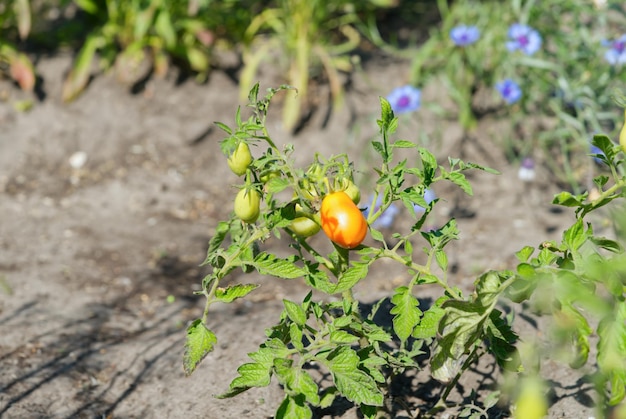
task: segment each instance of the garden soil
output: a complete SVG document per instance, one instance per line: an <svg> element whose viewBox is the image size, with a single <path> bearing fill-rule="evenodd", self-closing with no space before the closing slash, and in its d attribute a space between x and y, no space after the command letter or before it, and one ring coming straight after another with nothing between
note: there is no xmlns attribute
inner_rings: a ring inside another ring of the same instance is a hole
<svg viewBox="0 0 626 419"><path fill-rule="evenodd" d="M42 78L38 98L29 112L16 111L16 104L30 97L5 80L0 85L0 155L0 418L271 418L283 395L277 382L223 401L212 396L225 392L239 367L264 339L264 330L278 320L283 298L299 301L309 292L300 280L286 281L268 277L235 273L227 281L262 284L246 300L211 307L210 324L219 342L191 377L183 375L182 360L186 324L202 315L204 298L194 295L207 271L201 264L218 221L229 217L238 180L229 170L218 144L225 134L214 126L214 120L233 125L237 106L242 105L236 80L224 72L214 70L206 84L176 76L150 80L134 90L117 80L112 73L95 77L84 94L68 105L60 102L62 80L71 65L70 56L44 57L36 64ZM470 173L474 194L469 197L453 185L435 185L439 200L429 222L436 227L454 216L462 234L449 248L450 283L469 293L477 276L490 269L514 268L516 250L551 239L560 240L561 231L573 221L573 214L551 206L551 197L559 189L539 164L534 182L518 180L518 168L507 163L500 144L503 123L495 119L481 121L473 135L464 139L456 121L440 119L427 103L442 100L439 89L426 87L421 111L401 116L398 137L424 142L445 165L449 155L495 168L502 174ZM310 162L315 151L325 155L348 153L358 172L356 178L366 198L372 185L372 165L377 164L369 144L377 135L378 98L408 80L409 63L380 57L363 63L363 68L345 81L348 87L342 106L330 109L323 85L313 90L315 107L297 135L288 134L280 127L281 94L271 106L268 128L279 144L293 143L298 164ZM542 370L550 380L551 418L587 418L593 415L591 386L563 365L548 360ZM366 308L410 280L403 268L379 261L355 290L356 297ZM442 387L423 373L406 377L395 391L408 409L396 407L394 417L417 417L439 393ZM499 374L489 359L468 373L459 383L451 399L468 403L491 392ZM320 418L357 418L357 409L341 401L315 415ZM419 299L425 307L440 294L437 288L419 289ZM261 75L261 90L279 85L281 80L270 73ZM267 249L287 249L288 239L270 239L261 246ZM534 321L518 317L517 328L536 335ZM394 228L411 225L406 213L398 215ZM507 407L491 409L490 417L507 417ZM312 240L324 247L326 239L320 234ZM415 240L416 253L425 244ZM454 409L439 416L453 417Z"/></svg>

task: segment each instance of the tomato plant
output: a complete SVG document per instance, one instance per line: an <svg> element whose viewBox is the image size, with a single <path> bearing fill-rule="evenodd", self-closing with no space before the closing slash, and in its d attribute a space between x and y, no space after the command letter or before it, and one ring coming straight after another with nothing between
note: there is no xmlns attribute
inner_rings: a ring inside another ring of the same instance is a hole
<svg viewBox="0 0 626 419"><path fill-rule="evenodd" d="M575 208L576 221L563 235L562 243L544 242L536 249L528 245L516 254L520 262L514 270L488 271L477 277L469 294L448 282L449 265L445 247L460 234L453 217L437 229L421 229L438 200L426 202L425 194L435 182L449 181L471 196L472 188L465 176L466 170L496 171L451 157L444 167L430 151L408 140L392 140L398 122L388 101L381 99L380 136L371 146L380 157L380 166L372 171L377 178L366 219L357 206L352 163L344 153L326 158L316 155L310 165L298 168L292 155L294 146L276 147L264 123L272 96L288 87L270 89L264 100L259 98L257 84L248 97L254 114L246 121L237 109L235 129L218 123L228 136L220 143L223 150L236 150L243 139L259 148L260 155L246 167L245 186L235 195L235 210L229 219L218 224L210 241L205 264L212 268L197 293L207 298L202 317L189 324L183 364L186 374L191 374L202 359L216 347L217 337L211 329L210 306L217 302L230 303L256 290L258 283L222 283L234 270L291 280L302 279L311 290L302 301L283 300L284 309L276 324L265 331L267 338L249 358L221 398L230 398L252 388L267 386L275 378L286 392L275 418L313 418L313 408L324 409L340 396L357 406L363 418L397 417L392 401L401 396L393 393L398 378L412 370L430 372L424 385L432 386L432 378L442 384L437 402L416 413L407 408L408 417L434 418L449 414L456 417L490 417L489 410L497 404L501 392L495 391L479 404L455 405L449 400L462 375L488 355L517 388L504 390L515 403L515 417L541 417L547 410L537 356L532 357L533 342L521 343L511 324L513 318L498 307L504 298L515 304L524 302L554 316L557 333L549 341L555 355L572 354L566 361L577 369L587 364L592 332L597 336L595 385L599 390L599 405L605 407L623 402L626 385L626 305L623 294L626 274L625 233L617 240L596 236L584 216L626 194L626 177L619 171L623 169L622 148L606 136L596 135L593 140L613 177L602 175L593 180L599 192L592 198L563 191L552 203ZM371 265L382 259L400 264L407 280L365 312L352 292L367 276ZM412 223L404 232L394 232L391 242L375 223L397 201L402 202ZM441 294L426 308L421 307L417 294L421 286L435 287ZM280 238L288 234L290 253L276 252L265 241L272 236ZM318 246L317 241L306 239L321 228L336 246ZM377 322L376 312L384 303L390 305L391 322ZM419 240L424 255L417 256L413 245ZM398 154L415 152L415 156L402 160ZM626 213L621 229L626 232ZM369 230L370 240L363 242Z"/></svg>
<svg viewBox="0 0 626 419"><path fill-rule="evenodd" d="M324 197L321 207L321 221L323 230L330 240L342 247L348 249L352 249L361 244L367 233L367 223L363 215L347 193L342 191L330 193Z"/></svg>

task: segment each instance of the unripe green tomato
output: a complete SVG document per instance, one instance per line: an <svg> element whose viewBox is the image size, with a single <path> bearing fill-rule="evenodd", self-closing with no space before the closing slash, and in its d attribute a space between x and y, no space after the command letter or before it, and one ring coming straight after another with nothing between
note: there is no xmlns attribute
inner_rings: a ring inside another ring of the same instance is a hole
<svg viewBox="0 0 626 419"><path fill-rule="evenodd" d="M545 395L545 390L540 382L535 379L528 379L523 381L521 392L515 403L515 409L512 416L516 419L542 419L548 414L548 407Z"/></svg>
<svg viewBox="0 0 626 419"><path fill-rule="evenodd" d="M306 238L314 235L318 233L321 228L319 224L312 220L308 218L303 216L294 219L291 223L289 227L295 234L301 237Z"/></svg>
<svg viewBox="0 0 626 419"><path fill-rule="evenodd" d="M347 182L348 186L346 187L344 191L356 205L359 203L361 198L360 190L352 181L348 180Z"/></svg>
<svg viewBox="0 0 626 419"><path fill-rule="evenodd" d="M240 176L246 173L247 169L252 162L252 156L248 145L244 142L240 142L235 150L232 155L228 158L227 162L230 168L236 175Z"/></svg>
<svg viewBox="0 0 626 419"><path fill-rule="evenodd" d="M260 204L261 196L259 192L253 189L242 188L238 193L234 202L234 211L237 217L247 223L254 223L258 218L260 214Z"/></svg>
<svg viewBox="0 0 626 419"><path fill-rule="evenodd" d="M270 171L263 172L260 176L260 180L263 184L267 183L270 179L276 178L280 176L280 171L274 170Z"/></svg>

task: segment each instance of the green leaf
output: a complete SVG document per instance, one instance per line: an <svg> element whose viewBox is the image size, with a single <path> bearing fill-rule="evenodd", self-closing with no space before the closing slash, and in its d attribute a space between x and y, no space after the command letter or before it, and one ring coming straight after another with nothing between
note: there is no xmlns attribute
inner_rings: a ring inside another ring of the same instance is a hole
<svg viewBox="0 0 626 419"><path fill-rule="evenodd" d="M437 342L431 361L432 374L438 381L449 382L455 374L456 369L460 366L459 360L472 346L480 341L485 316L489 310L478 303L466 301L448 300L443 305L445 313L439 324L439 332L441 337Z"/></svg>
<svg viewBox="0 0 626 419"><path fill-rule="evenodd" d="M570 192L564 191L554 196L552 203L558 205L569 207L579 207L583 205L582 198L581 196L573 196Z"/></svg>
<svg viewBox="0 0 626 419"><path fill-rule="evenodd" d="M518 338L504 318L499 310L494 310L490 315L486 323L486 337L489 341L488 349L496 358L499 365L511 371L517 371L520 364L519 355L515 346Z"/></svg>
<svg viewBox="0 0 626 419"><path fill-rule="evenodd" d="M522 262L527 262L530 257L531 257L535 250L535 248L531 246L526 246L523 248L515 254L519 261Z"/></svg>
<svg viewBox="0 0 626 419"><path fill-rule="evenodd" d="M356 343L359 339L358 337L347 332L342 330L335 330L330 333L330 341L335 344L349 344Z"/></svg>
<svg viewBox="0 0 626 419"><path fill-rule="evenodd" d="M449 180L461 188L467 195L472 196L473 192L471 185L467 180L464 174L459 172L453 172L444 174L444 178Z"/></svg>
<svg viewBox="0 0 626 419"><path fill-rule="evenodd" d="M422 312L418 307L420 302L412 295L410 288L404 286L396 289L391 301L394 306L390 312L394 316L392 320L394 331L403 343L411 336L415 327L419 323Z"/></svg>
<svg viewBox="0 0 626 419"><path fill-rule="evenodd" d="M422 181L427 185L431 183L435 173L435 171L438 166L437 161L434 155L424 147L420 147L418 150L422 162L424 174Z"/></svg>
<svg viewBox="0 0 626 419"><path fill-rule="evenodd" d="M617 253L623 252L624 248L620 243L613 240L602 237L592 236L588 239L597 246L612 252Z"/></svg>
<svg viewBox="0 0 626 419"><path fill-rule="evenodd" d="M161 9L157 16L156 21L155 19L154 27L157 33L165 42L166 47L169 49L173 49L176 44L176 33L172 23L171 16L167 9Z"/></svg>
<svg viewBox="0 0 626 419"><path fill-rule="evenodd" d="M217 288L215 294L216 298L220 301L226 303L230 303L236 299L244 297L259 286L258 284L238 284L222 288Z"/></svg>
<svg viewBox="0 0 626 419"><path fill-rule="evenodd" d="M239 392L237 394L253 387L264 387L270 384L271 378L271 368L266 365L259 363L244 363L236 370L240 375L233 380L230 385L230 391L223 395L217 396L221 398L233 397L229 394L234 391Z"/></svg>
<svg viewBox="0 0 626 419"><path fill-rule="evenodd" d="M312 418L312 412L309 406L306 404L304 395L300 394L294 395L296 396L287 395L276 412L275 419L291 419L295 418L302 419L308 419Z"/></svg>
<svg viewBox="0 0 626 419"><path fill-rule="evenodd" d="M394 118L394 114L391 106L389 102L384 98L380 96L381 114L381 120L378 121L381 128L387 131L389 126L391 122Z"/></svg>
<svg viewBox="0 0 626 419"><path fill-rule="evenodd" d="M404 140L396 140L392 145L392 147L397 148L414 148L418 146L414 143L410 141Z"/></svg>
<svg viewBox="0 0 626 419"><path fill-rule="evenodd" d="M578 250L586 240L588 235L584 228L583 221L582 219L577 219L577 221L568 229L563 233L563 241L566 246L573 251Z"/></svg>
<svg viewBox="0 0 626 419"><path fill-rule="evenodd" d="M362 279L367 276L368 268L368 263L357 263L352 266L340 274L338 281L332 293L340 293L352 288L355 285Z"/></svg>
<svg viewBox="0 0 626 419"><path fill-rule="evenodd" d="M284 259L280 259L273 255L261 251L252 264L258 271L262 275L268 275L286 279L293 279L305 276L307 272L293 263L295 262L294 257Z"/></svg>
<svg viewBox="0 0 626 419"><path fill-rule="evenodd" d="M305 312L303 308L298 304L288 300L283 299L283 303L285 307L286 314L292 321L300 326L304 326L306 322L307 317Z"/></svg>
<svg viewBox="0 0 626 419"><path fill-rule="evenodd" d="M270 179L269 180L265 186L267 192L270 193L278 193L290 186L290 182L286 179L284 179L280 177L274 177Z"/></svg>
<svg viewBox="0 0 626 419"><path fill-rule="evenodd" d="M317 385L309 374L301 368L298 364L294 365L293 360L278 358L274 360L274 368L279 380L285 387L286 393L295 395L300 394L305 396L307 402L313 405L318 405L320 402L319 390Z"/></svg>
<svg viewBox="0 0 626 419"><path fill-rule="evenodd" d="M437 265L445 272L447 269L448 265L448 261L447 254L442 250L438 250L435 252L435 256L437 263Z"/></svg>
<svg viewBox="0 0 626 419"><path fill-rule="evenodd" d="M341 346L332 352L324 362L326 363L333 376L334 382L337 388L342 395L355 404L365 404L373 406L382 406L383 402L383 395L376 382L373 378L363 371L358 368L359 358L356 352L347 346Z"/></svg>
<svg viewBox="0 0 626 419"><path fill-rule="evenodd" d="M204 357L214 349L214 345L217 343L217 339L214 333L205 326L200 319L196 319L187 329L187 336L185 346L185 350L183 358L183 366L185 374L188 376L192 374Z"/></svg>
<svg viewBox="0 0 626 419"><path fill-rule="evenodd" d="M425 311L418 325L413 329L413 337L417 339L428 339L436 337L439 327L440 320L445 315L445 310L438 305L434 305Z"/></svg>

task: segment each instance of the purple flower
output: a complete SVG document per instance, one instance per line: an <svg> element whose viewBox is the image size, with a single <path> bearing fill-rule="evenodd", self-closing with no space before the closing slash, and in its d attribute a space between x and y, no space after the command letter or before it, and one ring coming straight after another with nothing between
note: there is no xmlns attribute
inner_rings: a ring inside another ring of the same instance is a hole
<svg viewBox="0 0 626 419"><path fill-rule="evenodd" d="M535 164L533 159L529 157L523 158L523 160L518 172L518 178L523 181L528 182L534 180L535 176Z"/></svg>
<svg viewBox="0 0 626 419"><path fill-rule="evenodd" d="M522 91L519 85L514 81L510 79L506 79L497 83L495 87L499 92L507 104L512 104L516 102L521 99L522 95Z"/></svg>
<svg viewBox="0 0 626 419"><path fill-rule="evenodd" d="M592 155L594 155L598 154L599 155L605 156L605 155L602 150L598 147L590 143L590 153L596 163L601 165L605 164L603 160L595 156Z"/></svg>
<svg viewBox="0 0 626 419"><path fill-rule="evenodd" d="M461 25L455 27L451 29L450 33L450 37L456 46L466 46L474 43L478 40L480 36L480 32L476 26L471 26Z"/></svg>
<svg viewBox="0 0 626 419"><path fill-rule="evenodd" d="M436 195L432 189L428 188L424 191L424 193L423 197L426 203L429 204L436 199L437 199ZM416 214L418 214L426 211L426 209L418 204L414 204L413 207Z"/></svg>
<svg viewBox="0 0 626 419"><path fill-rule="evenodd" d="M392 226L395 216L398 214L399 210L394 204L391 204L374 222L372 225L375 228L388 228ZM374 205L373 212L375 212L379 210L382 204L382 197L379 195ZM369 207L364 210L364 216L367 218L370 212ZM370 196L368 202L371 203L373 199L373 196Z"/></svg>
<svg viewBox="0 0 626 419"><path fill-rule="evenodd" d="M395 89L387 96L387 98L395 114L399 114L417 110L421 104L421 90L410 85L406 85Z"/></svg>
<svg viewBox="0 0 626 419"><path fill-rule="evenodd" d="M539 33L535 29L523 24L515 23L509 27L508 34L509 41L506 44L507 49L512 52L519 49L520 50L527 55L532 55L540 49L542 43L542 39Z"/></svg>
<svg viewBox="0 0 626 419"><path fill-rule="evenodd" d="M605 53L604 57L609 64L614 65L621 65L626 64L626 34L624 34L615 40L611 41L603 41L602 45L609 48Z"/></svg>

